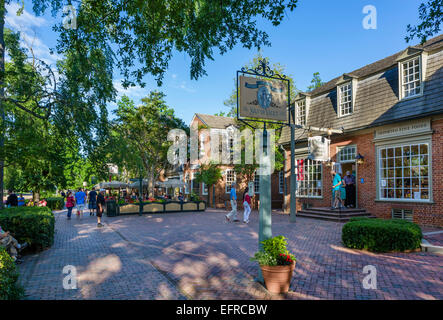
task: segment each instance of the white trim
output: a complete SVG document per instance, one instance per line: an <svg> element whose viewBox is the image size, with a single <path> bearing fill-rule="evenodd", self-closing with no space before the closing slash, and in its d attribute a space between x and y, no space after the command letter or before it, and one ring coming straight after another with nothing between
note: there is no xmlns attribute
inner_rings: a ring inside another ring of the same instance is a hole
<svg viewBox="0 0 443 320"><path fill-rule="evenodd" d="M283 194L284 192L284 185L285 181L284 176L284 171L282 170L280 171L279 172L278 179L279 185L278 183L279 187L279 194Z"/></svg>
<svg viewBox="0 0 443 320"><path fill-rule="evenodd" d="M355 144L351 144L353 145L347 145L337 146L336 149L336 161L340 163L354 163L355 161L355 156L358 154L357 149L357 145ZM342 161L340 156L340 158L339 159L340 153L343 149L350 148L352 148L350 147L355 148L355 153L354 158L350 160L346 160Z"/></svg>
<svg viewBox="0 0 443 320"><path fill-rule="evenodd" d="M226 169L225 172L225 193L228 194L230 193L230 190L228 192L228 187L231 188L232 183L235 182L236 182L236 173L234 169ZM227 182L228 176L228 172L231 171L233 172L233 176L234 176L233 182L231 182L230 182L228 186L228 181Z"/></svg>
<svg viewBox="0 0 443 320"><path fill-rule="evenodd" d="M398 62L399 78L399 100L407 100L419 97L423 95L424 88L423 87L424 83L423 78L423 62L422 55L418 54L408 59L404 60ZM418 59L419 74L419 78L420 86L419 84L420 92L409 96L405 97L404 90L404 85L403 81L404 75L404 64L408 63L415 60Z"/></svg>
<svg viewBox="0 0 443 320"><path fill-rule="evenodd" d="M339 118L347 116L353 114L354 110L354 94L353 81L351 80L337 86L337 114ZM350 104L350 112L343 114L342 111L341 92L341 88L346 87L344 86L349 86L350 96L350 101L345 102Z"/></svg>
<svg viewBox="0 0 443 320"><path fill-rule="evenodd" d="M201 184L202 195L208 195L208 189L205 193L205 189L207 189L207 185L203 182Z"/></svg>

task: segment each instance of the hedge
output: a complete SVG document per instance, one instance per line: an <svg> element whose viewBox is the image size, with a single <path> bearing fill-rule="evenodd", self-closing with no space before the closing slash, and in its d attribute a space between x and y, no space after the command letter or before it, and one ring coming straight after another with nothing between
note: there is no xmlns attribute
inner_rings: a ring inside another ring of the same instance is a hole
<svg viewBox="0 0 443 320"><path fill-rule="evenodd" d="M17 284L19 275L16 269L15 263L8 253L7 253L5 248L0 247L0 300L16 300L20 299L23 295L24 291L22 287Z"/></svg>
<svg viewBox="0 0 443 320"><path fill-rule="evenodd" d="M14 207L16 208L11 208L0 210L0 225L4 231L10 231L19 242L22 243L26 241L29 244L31 249L38 250L49 247L53 244L54 236L55 218L50 208L46 207Z"/></svg>
<svg viewBox="0 0 443 320"><path fill-rule="evenodd" d="M342 239L343 245L349 248L359 249L363 249L374 252L387 252L413 250L419 248L421 243L422 235L420 227L414 223L403 220L395 219L388 220L373 218L360 218L356 219L352 219L342 227Z"/></svg>
<svg viewBox="0 0 443 320"><path fill-rule="evenodd" d="M47 207L48 207L52 210L61 210L63 209L65 204L64 202L64 198L62 197L49 197L51 198L46 198L47 203Z"/></svg>

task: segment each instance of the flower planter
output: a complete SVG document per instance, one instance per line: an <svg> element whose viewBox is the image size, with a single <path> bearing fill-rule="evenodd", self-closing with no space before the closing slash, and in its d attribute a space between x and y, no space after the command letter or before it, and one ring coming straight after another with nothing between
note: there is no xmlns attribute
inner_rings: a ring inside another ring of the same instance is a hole
<svg viewBox="0 0 443 320"><path fill-rule="evenodd" d="M265 284L268 291L272 293L287 293L292 279L293 273L295 266L295 260L291 265L277 266L260 266Z"/></svg>

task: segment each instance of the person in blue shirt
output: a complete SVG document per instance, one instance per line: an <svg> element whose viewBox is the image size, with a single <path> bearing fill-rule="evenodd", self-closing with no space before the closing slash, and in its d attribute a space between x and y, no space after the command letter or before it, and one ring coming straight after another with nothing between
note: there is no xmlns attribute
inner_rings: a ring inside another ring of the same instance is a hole
<svg viewBox="0 0 443 320"><path fill-rule="evenodd" d="M340 175L333 170L331 170L331 174L333 178L332 188L334 195L334 200L332 208L333 209L339 208L338 207L341 201L341 196L340 187L342 183L342 179Z"/></svg>
<svg viewBox="0 0 443 320"><path fill-rule="evenodd" d="M23 198L23 194L20 194L19 198L18 199L18 204L19 208L21 206L25 206L25 202L26 203L24 196Z"/></svg>
<svg viewBox="0 0 443 320"><path fill-rule="evenodd" d="M237 202L236 189L236 185L234 182L231 187L230 196L230 200L232 211L224 217L226 217L227 222L230 222L233 216L234 218L233 222L239 221L237 217Z"/></svg>
<svg viewBox="0 0 443 320"><path fill-rule="evenodd" d="M77 211L77 217L79 218L83 216L83 210L85 210L86 193L80 188L79 187L78 192L75 193L75 199Z"/></svg>

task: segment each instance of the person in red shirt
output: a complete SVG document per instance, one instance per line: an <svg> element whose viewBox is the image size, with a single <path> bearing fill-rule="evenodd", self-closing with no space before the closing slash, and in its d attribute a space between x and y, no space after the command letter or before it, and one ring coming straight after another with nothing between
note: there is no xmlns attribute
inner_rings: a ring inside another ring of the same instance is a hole
<svg viewBox="0 0 443 320"><path fill-rule="evenodd" d="M67 195L66 203L66 207L68 211L67 215L67 219L69 220L71 219L71 215L73 208L75 205L75 199L71 192L69 191Z"/></svg>
<svg viewBox="0 0 443 320"><path fill-rule="evenodd" d="M249 217L251 210L251 206L250 208L251 203L251 199L249 195L249 189L247 186L243 194L243 205L244 209L243 222L245 223L249 223Z"/></svg>

